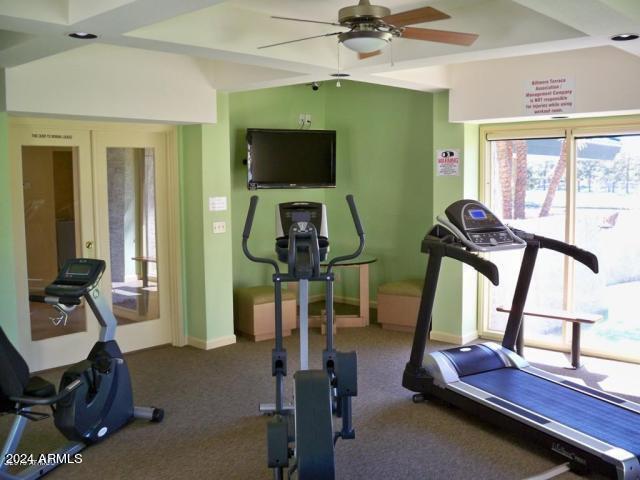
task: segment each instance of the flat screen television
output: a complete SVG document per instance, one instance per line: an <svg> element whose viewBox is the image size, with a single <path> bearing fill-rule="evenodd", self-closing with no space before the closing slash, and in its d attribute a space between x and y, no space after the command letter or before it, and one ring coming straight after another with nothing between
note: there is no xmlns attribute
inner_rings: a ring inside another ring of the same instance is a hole
<svg viewBox="0 0 640 480"><path fill-rule="evenodd" d="M295 130L273 129L247 129L247 145L248 189L277 188L321 188L336 187L336 132L331 130Z"/></svg>

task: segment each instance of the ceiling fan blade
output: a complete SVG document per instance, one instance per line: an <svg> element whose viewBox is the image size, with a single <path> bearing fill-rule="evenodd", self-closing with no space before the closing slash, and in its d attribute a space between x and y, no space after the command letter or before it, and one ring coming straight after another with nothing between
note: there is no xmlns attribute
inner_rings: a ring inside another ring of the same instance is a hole
<svg viewBox="0 0 640 480"><path fill-rule="evenodd" d="M417 24L450 18L450 16L432 7L425 7L421 8L398 13L383 17L382 21L397 27L404 27L402 26Z"/></svg>
<svg viewBox="0 0 640 480"><path fill-rule="evenodd" d="M257 47L258 49L262 49L281 45L293 43L311 39L318 38L327 37L337 35L344 32L335 32L331 33L301 38L293 40L276 43Z"/></svg>
<svg viewBox="0 0 640 480"><path fill-rule="evenodd" d="M375 50L377 51L362 53L358 53L358 57L360 60L368 58L382 54L382 51L380 50Z"/></svg>
<svg viewBox="0 0 640 480"><path fill-rule="evenodd" d="M287 17L275 16L271 16L271 18L276 19L287 20L291 21L304 22L310 23L323 24L337 26L341 26L341 24L333 22L316 21L314 20L302 19Z"/></svg>
<svg viewBox="0 0 640 480"><path fill-rule="evenodd" d="M411 39L458 45L468 46L474 43L479 36L480 35L474 34L457 32L410 27L406 27L403 31L401 37Z"/></svg>

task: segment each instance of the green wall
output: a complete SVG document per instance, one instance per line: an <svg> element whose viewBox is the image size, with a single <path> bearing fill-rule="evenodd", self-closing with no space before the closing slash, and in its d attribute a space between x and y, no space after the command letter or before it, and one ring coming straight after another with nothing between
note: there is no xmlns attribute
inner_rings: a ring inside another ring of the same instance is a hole
<svg viewBox="0 0 640 480"><path fill-rule="evenodd" d="M432 223L436 223L436 216L442 214L448 205L462 198L478 198L478 173L479 129L478 125L451 124L448 120L448 92L434 93L433 124L433 133L434 143L432 155L434 159L437 149L460 149L461 157L460 176L438 176L435 172L435 161L432 166L433 178L433 189L432 194L433 212ZM433 316L433 330L457 337L473 337L477 332L477 275L473 269L451 259L443 259Z"/></svg>
<svg viewBox="0 0 640 480"><path fill-rule="evenodd" d="M357 245L357 238L344 197L348 193L354 194L367 234L367 246L365 252L379 259L370 269L372 299L378 283L410 277L421 277L424 260L420 258L419 245L432 215L430 198L431 170L431 120L432 94L354 82L342 81L342 88L336 88L334 82L325 82L318 91L301 85L230 94L232 199L233 203L233 246L241 245L241 234L250 196L255 193L260 199L250 245L259 254L273 257L275 233L274 226L275 205L283 201L304 200L325 202L328 209L330 236L333 254L350 251ZM297 128L299 113L311 113L314 129L332 129L337 131L337 189L247 191L246 187L247 167L241 163L246 156L245 132L248 127L281 128ZM245 286L271 283L270 267L250 263L239 248L234 249L234 286ZM355 270L340 270L341 281L336 285L336 295L357 299L357 278ZM320 291L317 285L312 293Z"/></svg>
<svg viewBox="0 0 640 480"><path fill-rule="evenodd" d="M381 283L408 278L421 278L424 273L425 258L420 252L420 243L430 224L432 215L431 186L432 181L431 154L433 142L431 127L432 94L377 85L353 82L342 82L342 88L335 88L332 82L323 87L328 89L326 115L327 128L337 130L337 188L326 192L327 205L333 222L330 227L335 252L351 251L357 243L356 233L345 200L345 194L353 193L367 235L365 252L379 259L370 269L371 298L376 299L376 288ZM357 299L357 271L342 269L342 281L336 284L336 295Z"/></svg>
<svg viewBox="0 0 640 480"><path fill-rule="evenodd" d="M183 314L188 336L206 339L206 330L205 321L206 315L204 273L204 260L202 208L203 199L201 178L202 172L202 125L197 125L179 127L179 135L181 182L181 201L183 264L183 295L184 309Z"/></svg>
<svg viewBox="0 0 640 480"><path fill-rule="evenodd" d="M183 255L184 261L183 283L184 315L188 338L197 340L198 344L221 340L222 345L233 340L233 315L232 288L233 282L231 221L230 206L226 211L210 212L208 208L208 198L214 196L225 196L229 200L231 192L230 184L228 95L219 93L217 97L218 109L218 123L214 125L195 125L180 127L179 136L181 183ZM213 221L225 221L227 226L227 233L213 234Z"/></svg>
<svg viewBox="0 0 640 480"><path fill-rule="evenodd" d="M14 249L12 221L12 193L11 172L8 143L8 116L6 112L0 112L0 263L5 274L0 277L0 303L3 312L0 316L0 325L12 341L18 341L17 320L17 305L16 301L17 293L15 285L15 273ZM4 90L0 94L4 95Z"/></svg>
<svg viewBox="0 0 640 480"><path fill-rule="evenodd" d="M275 231L275 206L279 203L294 200L325 202L325 189L283 190L260 190L252 192L247 189L247 166L242 163L247 156L245 135L247 128L273 128L294 129L298 128L299 113L307 113L312 115L312 129L325 129L325 99L327 88L322 88L316 91L305 85L297 85L230 94L230 106L231 180L232 186L233 268L234 286L253 286L271 283L272 267L251 262L244 256L241 247L241 237L250 197L255 194L260 198L251 234L250 247L253 253L263 256L274 257ZM312 291L318 291L316 286Z"/></svg>

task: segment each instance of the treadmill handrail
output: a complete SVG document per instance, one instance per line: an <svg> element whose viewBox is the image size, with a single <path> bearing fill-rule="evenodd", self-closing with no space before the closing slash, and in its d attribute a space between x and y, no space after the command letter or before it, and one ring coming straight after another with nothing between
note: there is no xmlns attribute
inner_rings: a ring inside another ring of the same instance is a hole
<svg viewBox="0 0 640 480"><path fill-rule="evenodd" d="M568 256L583 264L597 274L599 271L598 257L593 253L562 241L530 233L519 229L511 228L513 233L526 242L537 242L540 248L549 249Z"/></svg>
<svg viewBox="0 0 640 480"><path fill-rule="evenodd" d="M451 258L457 260L470 266L490 280L496 287L499 283L499 272L497 267L494 263L466 250L462 247L454 244L446 244L439 238L427 235L422 243L422 251L425 253L437 252L442 256Z"/></svg>

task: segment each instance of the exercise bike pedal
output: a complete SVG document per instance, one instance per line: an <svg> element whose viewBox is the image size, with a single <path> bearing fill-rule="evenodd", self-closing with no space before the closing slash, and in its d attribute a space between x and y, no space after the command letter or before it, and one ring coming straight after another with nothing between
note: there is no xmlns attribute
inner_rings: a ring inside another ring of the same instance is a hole
<svg viewBox="0 0 640 480"><path fill-rule="evenodd" d="M20 416L24 417L32 421L40 421L49 418L51 415L47 413L21 409L15 413Z"/></svg>

